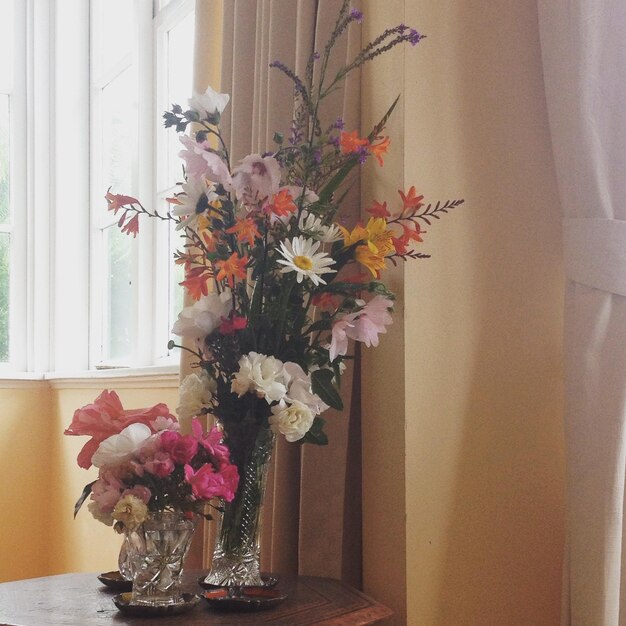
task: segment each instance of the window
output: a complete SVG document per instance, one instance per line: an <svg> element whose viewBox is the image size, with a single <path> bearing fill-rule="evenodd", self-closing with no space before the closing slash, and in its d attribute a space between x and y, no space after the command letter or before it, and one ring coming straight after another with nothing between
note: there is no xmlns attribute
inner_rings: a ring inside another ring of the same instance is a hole
<svg viewBox="0 0 626 626"><path fill-rule="evenodd" d="M25 343L26 290L22 287L26 277L26 188L25 179L26 157L24 129L26 117L25 110L25 8L22 3L11 0L0 0L0 14L3 18L0 22L0 275L0 367L25 368Z"/></svg>
<svg viewBox="0 0 626 626"><path fill-rule="evenodd" d="M169 208L166 201L182 171L174 161L179 150L174 132L166 134L162 124L162 112L175 101L185 103L191 92L194 24L193 1L171 0L153 4L151 0L91 0L91 268L91 317L90 364L96 367L161 364L178 360L167 349L170 328L182 305L181 270L173 266L171 253L176 247L177 235L168 223L142 219L139 236L135 239L119 231L116 217L107 211L103 196L107 189L139 198L143 204L166 214Z"/></svg>

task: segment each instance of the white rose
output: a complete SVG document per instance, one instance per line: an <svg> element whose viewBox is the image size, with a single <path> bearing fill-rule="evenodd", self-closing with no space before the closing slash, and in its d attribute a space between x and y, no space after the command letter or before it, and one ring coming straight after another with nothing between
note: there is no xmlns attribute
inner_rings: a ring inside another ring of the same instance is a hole
<svg viewBox="0 0 626 626"><path fill-rule="evenodd" d="M250 352L239 359L239 371L235 373L231 385L231 390L241 396L249 391L255 391L259 397L263 397L270 404L283 398L287 390L285 382L285 374L282 361L272 356L268 356L254 352Z"/></svg>
<svg viewBox="0 0 626 626"><path fill-rule="evenodd" d="M219 294L213 292L203 297L192 305L183 309L180 313L172 329L172 334L193 339L200 339L205 337L215 330L221 323L222 317L227 317L232 309L232 297L231 290L226 288Z"/></svg>
<svg viewBox="0 0 626 626"><path fill-rule="evenodd" d="M200 119L204 119L215 114L221 114L227 105L230 99L230 95L217 92L210 85L203 94L199 94L193 91L193 96L188 101L189 107L200 115Z"/></svg>
<svg viewBox="0 0 626 626"><path fill-rule="evenodd" d="M100 468L106 465L117 465L125 462L131 459L139 448L152 436L152 431L147 425L140 423L134 423L126 427L118 434L113 435L102 441L98 447L92 458L92 464L96 467Z"/></svg>
<svg viewBox="0 0 626 626"><path fill-rule="evenodd" d="M216 384L214 380L210 378L206 371L202 370L200 374L192 373L185 377L180 385L179 394L179 399L180 405L177 407L176 412L181 420L188 420L200 414L202 410L210 404L213 394L216 389Z"/></svg>
<svg viewBox="0 0 626 626"><path fill-rule="evenodd" d="M289 405L282 401L271 408L272 414L269 418L269 422L273 431L282 433L288 442L294 442L302 439L312 426L314 419L314 415L310 408L300 402L296 401Z"/></svg>

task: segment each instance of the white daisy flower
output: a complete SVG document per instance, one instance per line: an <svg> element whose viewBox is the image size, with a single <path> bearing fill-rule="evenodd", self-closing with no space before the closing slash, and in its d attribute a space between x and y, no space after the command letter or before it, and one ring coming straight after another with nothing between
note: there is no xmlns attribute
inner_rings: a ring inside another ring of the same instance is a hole
<svg viewBox="0 0 626 626"><path fill-rule="evenodd" d="M340 240L344 237L338 227L334 223L327 226L323 224L321 219L310 213L303 211L300 217L299 224L299 230L304 234L323 243L332 243Z"/></svg>
<svg viewBox="0 0 626 626"><path fill-rule="evenodd" d="M170 211L172 215L186 218L177 225L177 230L184 228L195 228L198 217L206 212L209 207L209 203L214 201L219 198L204 178L189 177L186 182L181 185L182 189L181 193L177 195L177 199L181 204L175 205Z"/></svg>
<svg viewBox="0 0 626 626"><path fill-rule="evenodd" d="M300 283L305 277L310 278L314 285L323 284L327 282L320 277L323 274L337 271L328 267L336 262L326 253L317 251L321 244L317 241L299 236L290 241L282 242L279 252L285 259L279 259L277 262L285 266L280 272L284 273L292 271L297 271L297 282Z"/></svg>

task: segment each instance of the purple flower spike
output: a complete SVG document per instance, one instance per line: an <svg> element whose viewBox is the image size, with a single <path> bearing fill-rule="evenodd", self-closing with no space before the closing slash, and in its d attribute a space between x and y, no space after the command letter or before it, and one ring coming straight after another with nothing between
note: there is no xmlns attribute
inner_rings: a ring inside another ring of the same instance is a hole
<svg viewBox="0 0 626 626"><path fill-rule="evenodd" d="M409 41L413 47L414 46L422 39L422 37L416 30L412 29L411 30L409 34Z"/></svg>
<svg viewBox="0 0 626 626"><path fill-rule="evenodd" d="M351 8L350 14L350 18L360 23L363 21L363 13L359 10L355 8Z"/></svg>
<svg viewBox="0 0 626 626"><path fill-rule="evenodd" d="M314 52L313 54L313 58L314 60L318 60L320 59L320 55L319 52Z"/></svg>
<svg viewBox="0 0 626 626"><path fill-rule="evenodd" d="M333 125L335 129L342 130L345 128L345 124L344 120L340 117L338 117Z"/></svg>

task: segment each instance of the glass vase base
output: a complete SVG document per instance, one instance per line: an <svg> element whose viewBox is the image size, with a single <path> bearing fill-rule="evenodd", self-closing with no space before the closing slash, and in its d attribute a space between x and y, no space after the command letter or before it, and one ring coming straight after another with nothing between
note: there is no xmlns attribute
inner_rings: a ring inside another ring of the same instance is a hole
<svg viewBox="0 0 626 626"><path fill-rule="evenodd" d="M261 572L261 585L253 585L256 587L261 587L267 589L272 589L278 584L279 580L277 576L267 572ZM198 584L203 588L208 590L224 588L240 587L242 585L229 585L215 584L206 581L209 576L201 576L198 580Z"/></svg>
<svg viewBox="0 0 626 626"><path fill-rule="evenodd" d="M214 553L211 570L204 580L206 584L217 587L264 586L259 567L258 555L253 553L236 558L231 557Z"/></svg>

